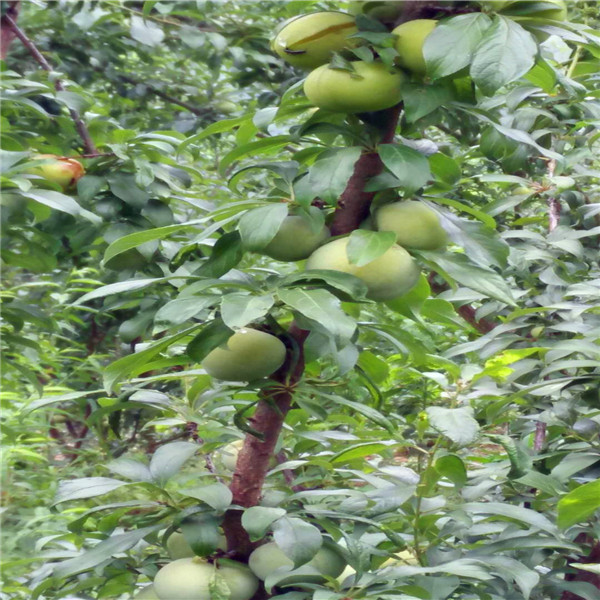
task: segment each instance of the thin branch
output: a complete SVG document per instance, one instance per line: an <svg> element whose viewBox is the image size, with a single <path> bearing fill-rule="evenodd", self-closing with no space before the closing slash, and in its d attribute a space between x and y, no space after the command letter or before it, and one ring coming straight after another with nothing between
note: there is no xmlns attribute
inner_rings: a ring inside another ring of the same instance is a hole
<svg viewBox="0 0 600 600"><path fill-rule="evenodd" d="M6 17L12 17L13 20L17 18L20 7L20 2L16 1L9 4L8 6L6 15L1 18L0 23L0 59L4 60L7 56L10 45L15 36L15 34L10 25Z"/></svg>
<svg viewBox="0 0 600 600"><path fill-rule="evenodd" d="M3 17L8 24L10 29L14 34L23 44L39 65L45 70L49 72L53 71L51 66L35 45L19 27L11 16L8 14ZM82 140L84 149L87 154L95 154L97 150L86 126L77 110L69 108L68 111ZM54 86L57 91L66 91L60 79L54 80Z"/></svg>

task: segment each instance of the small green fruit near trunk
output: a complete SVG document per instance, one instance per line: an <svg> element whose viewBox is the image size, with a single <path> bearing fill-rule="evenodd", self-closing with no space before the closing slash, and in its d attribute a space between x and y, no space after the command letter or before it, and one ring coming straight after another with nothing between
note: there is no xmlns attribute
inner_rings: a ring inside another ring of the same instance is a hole
<svg viewBox="0 0 600 600"><path fill-rule="evenodd" d="M142 589L140 592L133 597L133 600L160 600L155 591L153 583Z"/></svg>
<svg viewBox="0 0 600 600"><path fill-rule="evenodd" d="M196 556L192 548L185 538L183 533L176 531L167 538L166 546L170 557L174 560L185 558L190 558ZM219 542L217 548L224 550L227 548L227 543L225 538L222 534L219 538Z"/></svg>
<svg viewBox="0 0 600 600"><path fill-rule="evenodd" d="M334 52L338 52L346 48L356 45L357 40L348 38L358 31L353 17L343 12L331 11L325 11L296 17L284 23L279 30L271 44L273 51L293 66L305 69L313 69L328 62Z"/></svg>
<svg viewBox="0 0 600 600"><path fill-rule="evenodd" d="M293 562L280 548L275 542L269 542L259 547L253 551L249 558L249 567L259 579L264 580L273 572L282 567L287 567L291 570L293 567ZM335 578L339 576L345 568L346 564L342 557L334 550L324 545L310 561L302 566L312 567L322 575ZM324 577L317 576L315 580L324 581Z"/></svg>
<svg viewBox="0 0 600 600"><path fill-rule="evenodd" d="M229 443L215 451L213 461L216 467L225 471L232 472L235 470L237 462L238 455L243 445L244 441L242 438Z"/></svg>
<svg viewBox="0 0 600 600"><path fill-rule="evenodd" d="M291 215L285 218L274 238L271 241L261 252L277 260L291 262L305 259L330 236L329 230L324 226L317 232L314 231L309 220L303 216L295 215Z"/></svg>
<svg viewBox="0 0 600 600"><path fill-rule="evenodd" d="M378 231L390 231L396 234L396 241L401 247L427 250L432 250L444 247L447 243L447 234L441 225L437 213L421 202L407 200L386 205L377 210L375 218Z"/></svg>
<svg viewBox="0 0 600 600"><path fill-rule="evenodd" d="M418 281L420 271L415 261L402 246L394 245L379 257L363 266L358 266L349 262L347 252L348 238L340 238L322 246L309 257L306 264L306 269L334 270L351 274L363 280L368 287L367 298L378 301L390 300L398 297L409 291Z"/></svg>
<svg viewBox="0 0 600 600"><path fill-rule="evenodd" d="M402 24L395 28L392 33L398 37L395 47L399 55L398 62L400 66L418 75L424 75L426 72L426 63L423 54L423 47L426 39L436 26L438 21L429 19L415 19Z"/></svg>
<svg viewBox="0 0 600 600"><path fill-rule="evenodd" d="M392 70L382 63L377 62L369 63L361 61L351 63L355 71L332 69L328 65L324 65L312 71L306 79L304 85L304 91L308 99L317 107L335 112L350 113L356 113L377 111L392 107L401 101L402 85L406 77L399 71Z"/></svg>
<svg viewBox="0 0 600 600"><path fill-rule="evenodd" d="M226 584L230 592L229 600L249 600L258 589L259 581L253 573L243 564L228 560L220 560L213 563L209 563L203 559L197 557L176 560L166 565L158 571L154 581L154 588L159 600L211 600L210 585L215 576L220 576Z"/></svg>
<svg viewBox="0 0 600 600"><path fill-rule="evenodd" d="M285 345L276 337L270 334L250 328L245 328L239 330L222 345L211 351L202 362L202 366L208 374L217 379L228 381L250 381L269 376L283 364L286 353Z"/></svg>

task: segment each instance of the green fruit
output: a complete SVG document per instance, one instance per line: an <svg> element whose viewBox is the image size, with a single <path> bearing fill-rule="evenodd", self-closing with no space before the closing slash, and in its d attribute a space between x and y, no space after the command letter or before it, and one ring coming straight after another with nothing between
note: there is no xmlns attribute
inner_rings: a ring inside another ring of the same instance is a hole
<svg viewBox="0 0 600 600"><path fill-rule="evenodd" d="M73 186L86 172L80 162L74 159L66 158L51 154L40 154L32 156L39 163L26 171L27 173L40 176L51 182L58 184L65 190Z"/></svg>
<svg viewBox="0 0 600 600"><path fill-rule="evenodd" d="M404 23L395 28L392 33L398 37L395 47L399 55L398 62L401 66L418 75L424 75L426 71L426 65L423 53L423 47L426 39L436 26L438 21L429 19L416 19Z"/></svg>
<svg viewBox="0 0 600 600"><path fill-rule="evenodd" d="M234 113L238 110L238 106L235 102L228 100L222 100L217 102L215 106L218 111L224 114L230 114Z"/></svg>
<svg viewBox="0 0 600 600"><path fill-rule="evenodd" d="M166 545L169 556L174 560L184 558L188 558L196 556L192 548L185 538L184 534L176 531L171 534L167 540ZM227 543L224 535L220 535L217 548L223 550L227 550Z"/></svg>
<svg viewBox="0 0 600 600"><path fill-rule="evenodd" d="M186 540L183 534L179 532L173 532L167 540L166 545L169 555L173 560L193 557L196 555L193 550Z"/></svg>
<svg viewBox="0 0 600 600"><path fill-rule="evenodd" d="M222 345L211 351L202 362L202 366L208 374L217 379L228 381L250 381L269 376L279 368L285 360L286 349L282 341L273 335L253 329L240 329Z"/></svg>
<svg viewBox="0 0 600 600"><path fill-rule="evenodd" d="M153 583L141 589L142 590L133 597L133 600L160 600L155 591Z"/></svg>
<svg viewBox="0 0 600 600"><path fill-rule="evenodd" d="M248 564L253 573L260 579L264 580L272 573L278 569L284 567L288 567L287 571L293 569L293 561L288 557L284 553L275 542L270 542L255 549L250 556ZM339 576L345 568L346 564L342 557L336 552L328 547L323 546L310 561L303 566L311 567L323 575L335 578ZM320 580L325 580L319 577Z"/></svg>
<svg viewBox="0 0 600 600"><path fill-rule="evenodd" d="M401 247L427 250L432 250L444 247L447 243L447 235L440 223L438 215L431 209L421 202L408 200L385 205L378 209L375 215L376 226L379 231L393 231L396 235L396 241Z"/></svg>
<svg viewBox="0 0 600 600"><path fill-rule="evenodd" d="M392 71L382 63L375 62L371 63L357 61L350 64L354 67L354 72L337 69L331 69L328 65L324 65L311 72L304 82L304 91L307 97L312 103L320 108L336 112L351 113L369 112L382 110L393 106L401 101L401 89L405 78L403 74L397 71Z"/></svg>
<svg viewBox="0 0 600 600"><path fill-rule="evenodd" d="M284 23L277 33L271 44L273 51L289 63L300 68L313 69L328 62L333 52L338 52L357 43L348 37L358 32L353 17L343 12L329 11L298 16Z"/></svg>
<svg viewBox="0 0 600 600"><path fill-rule="evenodd" d="M202 559L197 558L184 558L171 562L158 571L154 581L155 590L159 600L212 600L209 588L212 579L218 574L226 583L230 592L229 600L249 600L257 590L259 584L258 580L246 566L229 560L223 560L211 564Z"/></svg>
<svg viewBox="0 0 600 600"><path fill-rule="evenodd" d="M215 465L225 471L231 472L235 471L238 456L244 442L243 438L232 442L215 451L213 460Z"/></svg>
<svg viewBox="0 0 600 600"><path fill-rule="evenodd" d="M305 259L331 235L327 227L323 226L321 230L317 232L313 230L310 222L306 217L293 215L285 218L277 233L270 243L262 250L262 253L280 261L296 261Z"/></svg>
<svg viewBox="0 0 600 600"><path fill-rule="evenodd" d="M420 273L419 268L407 251L395 244L382 255L364 266L359 266L350 263L347 254L348 238L341 238L328 243L316 250L309 258L306 264L306 269L316 269L335 270L351 274L363 280L367 286L369 298L377 301L390 300L402 295L411 289L418 280Z"/></svg>

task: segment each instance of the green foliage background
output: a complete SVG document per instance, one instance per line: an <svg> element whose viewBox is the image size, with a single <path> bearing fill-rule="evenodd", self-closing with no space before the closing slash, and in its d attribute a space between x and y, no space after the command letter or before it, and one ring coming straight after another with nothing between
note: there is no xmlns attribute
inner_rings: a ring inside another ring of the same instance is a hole
<svg viewBox="0 0 600 600"><path fill-rule="evenodd" d="M248 516L249 533L259 539L269 531L303 562L315 553L323 531L345 547L347 562L360 574L354 588L334 582L293 592L293 598L557 599L566 591L591 600L599 593L593 581L573 580L574 564L599 544L597 464L600 460L600 272L598 264L600 225L598 130L600 116L598 16L596 2L569 2L569 24L531 24L555 34L529 55L519 51L490 70L494 43L527 33L484 3L478 17L487 42L458 70L432 48L433 81L407 86L396 144L378 150L387 170L370 183L379 203L401 195L421 198L437 211L454 244L444 251L417 253L424 275L408 295L386 304L361 301L365 289L352 276L308 281L299 267L243 250L241 238L273 235L282 217L282 200L307 208L317 196L330 216L362 149L374 146L376 129L355 117L314 110L300 91L303 75L273 56L268 43L276 24L299 13L346 6L345 2L41 2L22 4L17 22L53 66L51 74L41 70L18 39L13 41L2 71L2 414L2 599L129 598L136 585L149 581L166 559L164 535L183 522L192 539L211 539L231 501L230 474L215 464L215 450L244 435L263 383L237 387L212 381L198 365L225 329L265 322L278 333L294 319L310 330L305 376L296 388L260 510ZM67 109L79 110L97 147L97 155L81 159L88 172L71 195L26 172L33 151L78 157L86 153ZM480 42L451 21L436 43L461 39L474 47ZM413 559L384 571L377 568L389 557L408 549ZM583 560L597 576L600 559ZM56 76L67 91L54 90Z"/></svg>

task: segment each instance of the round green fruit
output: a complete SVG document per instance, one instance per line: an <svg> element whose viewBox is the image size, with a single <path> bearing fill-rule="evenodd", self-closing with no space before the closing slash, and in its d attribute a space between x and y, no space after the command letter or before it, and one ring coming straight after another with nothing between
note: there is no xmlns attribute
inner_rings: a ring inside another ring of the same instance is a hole
<svg viewBox="0 0 600 600"><path fill-rule="evenodd" d="M235 102L228 100L222 100L217 102L215 106L220 113L226 114L230 114L234 113L238 110L238 106Z"/></svg>
<svg viewBox="0 0 600 600"><path fill-rule="evenodd" d="M40 163L26 171L30 174L37 175L44 178L48 181L58 184L65 190L73 186L85 173L84 168L80 162L74 159L66 158L51 154L39 154L32 157Z"/></svg>
<svg viewBox="0 0 600 600"><path fill-rule="evenodd" d="M252 571L259 579L264 580L273 572L282 567L288 567L291 571L293 567L293 562L279 547L275 542L270 542L259 547L253 551L249 558L249 566ZM336 552L328 547L323 546L310 561L303 566L311 567L323 575L331 577L338 577L343 571L346 565L342 557Z"/></svg>
<svg viewBox="0 0 600 600"><path fill-rule="evenodd" d="M176 531L171 534L167 540L166 545L169 556L174 560L184 558L190 558L196 556L192 548L187 541L183 533ZM225 536L221 535L220 534L217 548L223 550L227 550L227 544Z"/></svg>
<svg viewBox="0 0 600 600"><path fill-rule="evenodd" d="M255 575L243 564L227 560L219 561L211 564L200 558L184 558L171 562L158 571L154 581L154 588L159 600L211 600L209 586L213 577L217 574L223 578L230 591L229 600L249 600L258 589L259 582Z"/></svg>
<svg viewBox="0 0 600 600"><path fill-rule="evenodd" d="M282 25L271 44L273 51L286 61L295 66L306 69L313 69L328 62L333 52L338 52L357 43L348 37L358 31L353 17L343 12L328 11L303 15L293 18Z"/></svg>
<svg viewBox="0 0 600 600"><path fill-rule="evenodd" d="M285 218L276 235L271 241L262 251L262 253L280 261L296 261L305 259L329 237L330 233L327 227L323 226L319 231L315 232L309 220L302 216L291 215Z"/></svg>
<svg viewBox="0 0 600 600"><path fill-rule="evenodd" d="M444 247L447 243L447 235L440 223L438 215L431 209L421 202L408 200L385 205L376 211L375 219L378 231L393 231L396 235L396 240L399 245L408 248L427 250L432 250Z"/></svg>
<svg viewBox="0 0 600 600"><path fill-rule="evenodd" d="M286 349L282 341L273 335L253 329L247 328L238 331L231 336L225 344L216 348L209 353L202 362L202 366L208 374L217 379L228 381L250 381L269 376L279 368L285 360Z"/></svg>
<svg viewBox="0 0 600 600"><path fill-rule="evenodd" d="M392 32L398 38L396 42L395 47L399 55L398 62L401 66L418 75L424 75L426 71L426 65L423 53L423 47L426 39L436 26L438 21L429 19L416 19L404 23L395 28Z"/></svg>
<svg viewBox="0 0 600 600"><path fill-rule="evenodd" d="M185 558L190 558L196 555L182 533L178 532L173 532L167 540L166 545L169 556L174 560Z"/></svg>
<svg viewBox="0 0 600 600"><path fill-rule="evenodd" d="M133 598L133 600L160 600L155 591L153 583L145 587L137 594Z"/></svg>
<svg viewBox="0 0 600 600"><path fill-rule="evenodd" d="M419 268L411 256L400 246L394 245L382 255L365 265L360 267L350 263L347 254L348 238L341 238L325 244L315 251L309 258L306 264L306 269L335 270L351 274L363 280L367 286L369 298L377 301L390 300L400 296L409 291L416 283L420 274Z"/></svg>
<svg viewBox="0 0 600 600"><path fill-rule="evenodd" d="M243 445L244 441L243 438L232 442L216 450L214 454L214 459L213 459L215 466L225 471L232 472L235 470L239 453Z"/></svg>
<svg viewBox="0 0 600 600"><path fill-rule="evenodd" d="M317 107L336 112L349 113L356 113L377 111L392 107L401 100L401 89L405 78L403 74L397 71L392 71L382 63L375 62L371 63L357 61L350 64L354 67L354 72L337 69L331 69L328 65L324 65L311 72L306 79L304 85L304 91L308 99Z"/></svg>

